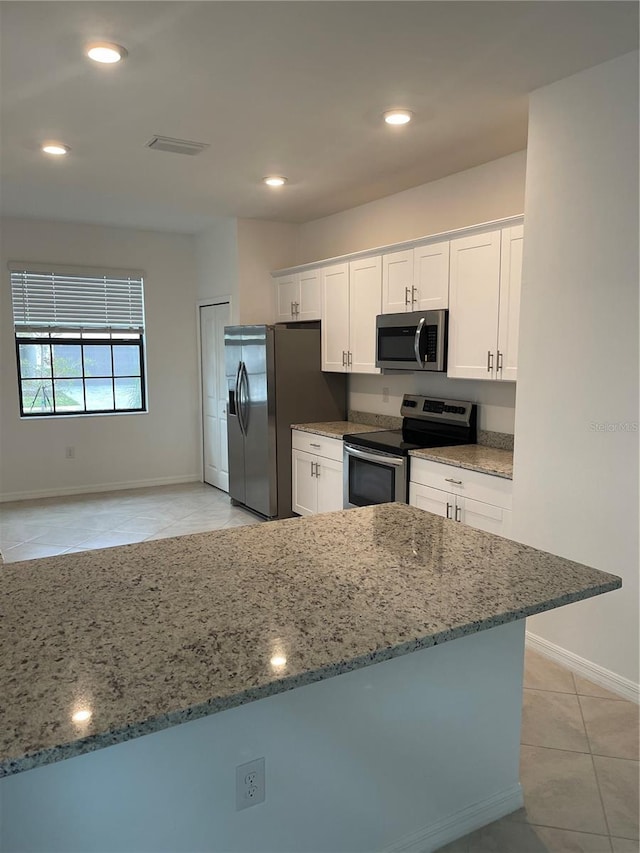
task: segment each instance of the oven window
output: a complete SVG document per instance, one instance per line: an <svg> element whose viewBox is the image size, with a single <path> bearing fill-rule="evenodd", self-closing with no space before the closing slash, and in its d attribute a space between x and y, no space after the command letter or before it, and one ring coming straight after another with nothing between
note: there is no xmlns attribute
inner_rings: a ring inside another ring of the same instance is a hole
<svg viewBox="0 0 640 853"><path fill-rule="evenodd" d="M349 456L349 503L358 506L364 506L395 501L395 479L398 469Z"/></svg>

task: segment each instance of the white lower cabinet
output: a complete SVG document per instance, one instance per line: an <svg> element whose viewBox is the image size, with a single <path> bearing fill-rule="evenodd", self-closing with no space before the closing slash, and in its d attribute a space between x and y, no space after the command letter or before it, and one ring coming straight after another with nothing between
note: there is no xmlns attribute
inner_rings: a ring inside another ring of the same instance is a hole
<svg viewBox="0 0 640 853"><path fill-rule="evenodd" d="M412 458L410 464L410 479L409 504L424 510L476 528L508 538L511 531L511 499L512 481L483 473L456 468L447 464Z"/></svg>
<svg viewBox="0 0 640 853"><path fill-rule="evenodd" d="M293 430L292 435L292 510L299 515L304 516L343 509L343 480L342 441Z"/></svg>

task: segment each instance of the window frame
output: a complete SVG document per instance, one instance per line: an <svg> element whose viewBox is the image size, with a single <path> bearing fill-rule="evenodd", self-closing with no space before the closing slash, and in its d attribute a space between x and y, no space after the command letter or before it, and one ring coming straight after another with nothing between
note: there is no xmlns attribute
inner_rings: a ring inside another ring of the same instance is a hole
<svg viewBox="0 0 640 853"><path fill-rule="evenodd" d="M60 330L51 328L46 329L47 337L14 331L20 414L21 418L83 417L95 415L142 414L147 413L146 366L144 331L139 331L137 339L113 338L113 330L110 330L109 339L90 337L90 330L79 333L77 338L55 338L51 336ZM53 412L30 412L25 410L23 394L23 381L36 381L30 377L23 378L20 354L20 345L48 345L50 350L50 377L35 377L51 383ZM72 377L54 377L53 345L79 346L81 350L82 376ZM82 381L84 409L77 411L55 411L55 380L71 380ZM111 380L113 392L114 409L86 409L86 379L102 378ZM85 370L84 349L85 345L106 347L110 348L111 372L110 376L98 377L87 376ZM139 351L140 376L116 376L114 372L113 344L135 347ZM133 408L116 408L115 381L119 378L139 378L141 390L141 406ZM96 334L101 333L96 329Z"/></svg>

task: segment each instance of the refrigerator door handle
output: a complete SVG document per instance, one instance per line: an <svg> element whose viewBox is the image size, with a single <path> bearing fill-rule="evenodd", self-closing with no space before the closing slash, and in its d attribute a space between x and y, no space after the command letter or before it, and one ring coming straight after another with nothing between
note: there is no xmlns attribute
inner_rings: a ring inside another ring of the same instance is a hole
<svg viewBox="0 0 640 853"><path fill-rule="evenodd" d="M240 392L240 405L239 410L242 415L242 426L244 435L247 436L249 413L249 385L248 374L245 363L241 361Z"/></svg>
<svg viewBox="0 0 640 853"><path fill-rule="evenodd" d="M242 363L240 360L237 370L235 384L235 407L241 434L244 436L245 434L242 417L240 391Z"/></svg>

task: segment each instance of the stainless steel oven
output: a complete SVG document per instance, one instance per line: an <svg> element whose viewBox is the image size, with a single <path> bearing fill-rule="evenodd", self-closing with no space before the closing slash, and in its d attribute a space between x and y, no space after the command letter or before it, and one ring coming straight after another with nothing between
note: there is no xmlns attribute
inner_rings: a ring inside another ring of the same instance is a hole
<svg viewBox="0 0 640 853"><path fill-rule="evenodd" d="M446 370L447 330L448 312L445 308L441 310L378 315L376 319L376 367L399 370L442 372Z"/></svg>
<svg viewBox="0 0 640 853"><path fill-rule="evenodd" d="M406 503L408 499L408 465L406 456L399 456L377 450L366 449L344 442L343 492L343 508L350 508L397 501Z"/></svg>

